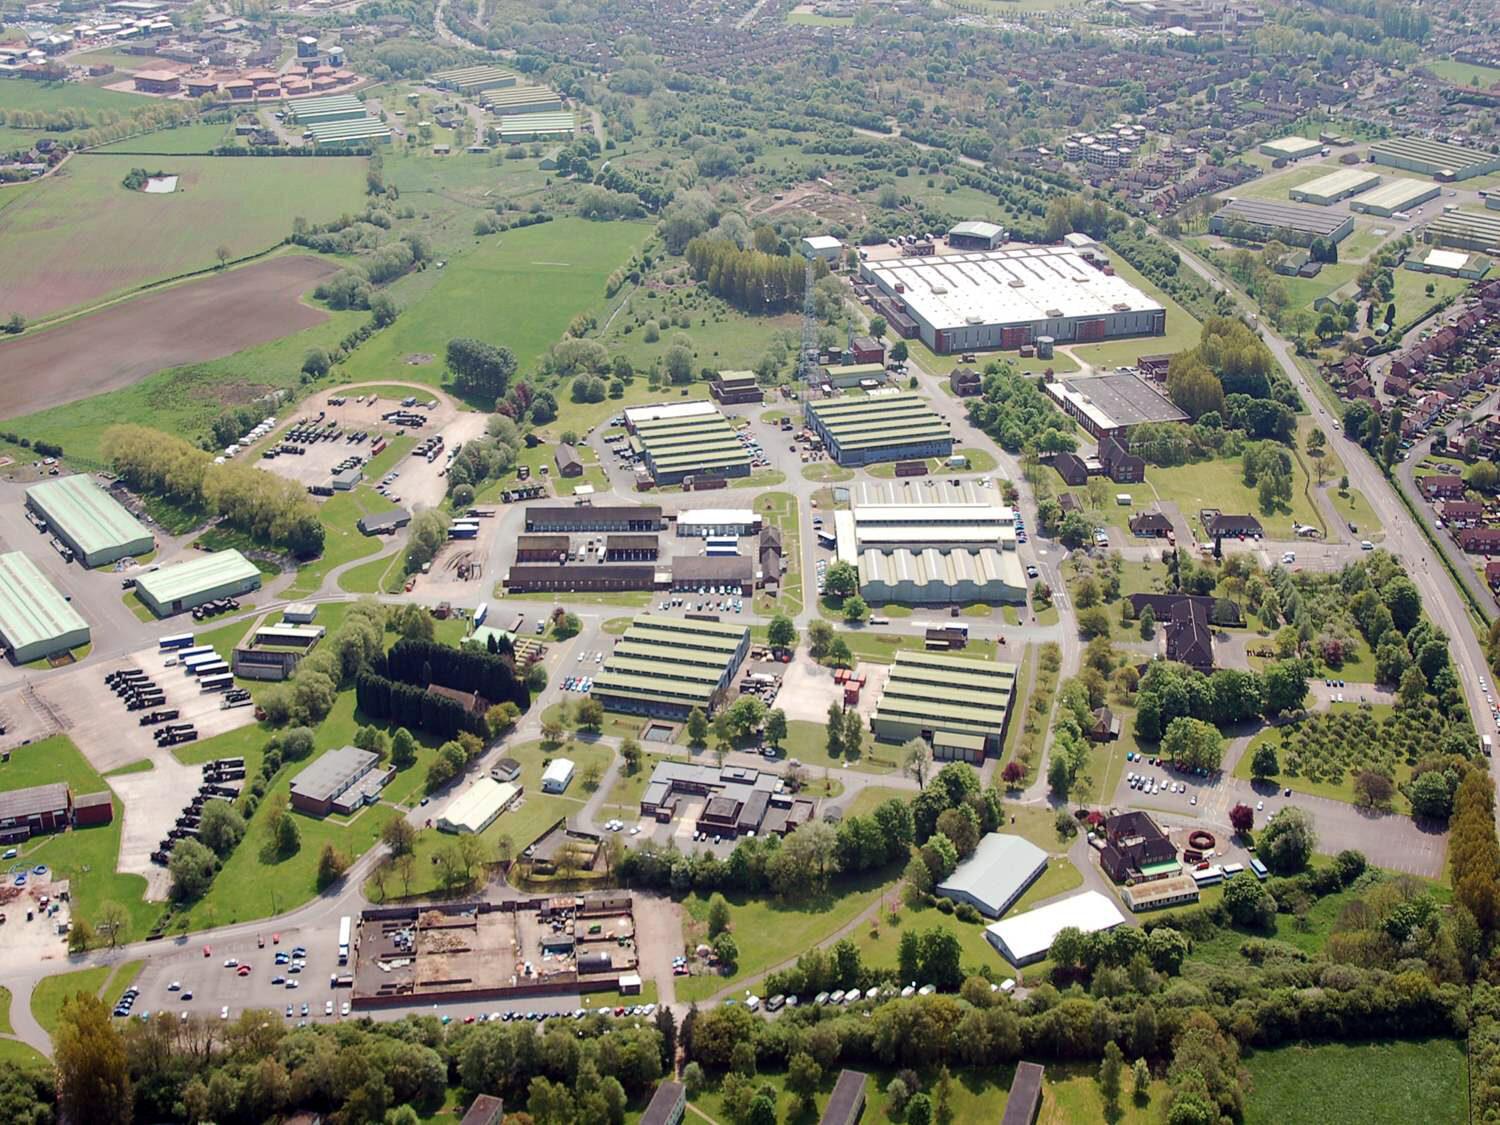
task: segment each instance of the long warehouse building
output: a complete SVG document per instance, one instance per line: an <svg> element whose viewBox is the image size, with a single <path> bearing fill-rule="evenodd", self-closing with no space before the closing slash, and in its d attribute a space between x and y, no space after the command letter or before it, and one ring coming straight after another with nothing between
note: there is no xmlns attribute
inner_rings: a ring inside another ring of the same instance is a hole
<svg viewBox="0 0 1500 1125"><path fill-rule="evenodd" d="M1369 157L1372 163L1390 166L1429 175L1442 182L1460 181L1500 170L1500 156L1480 150L1414 137L1402 137L1378 141L1371 145Z"/></svg>
<svg viewBox="0 0 1500 1125"><path fill-rule="evenodd" d="M937 354L984 349L1017 349L1045 336L1059 342L1088 342L1123 336L1160 335L1165 332L1166 309L1123 278L1093 265L1071 246L1036 246L1013 249L866 261L859 266L862 279L878 287L884 299L916 324L919 337Z"/></svg>
<svg viewBox="0 0 1500 1125"><path fill-rule="evenodd" d="M935 761L965 761L978 766L990 755L1001 751L1015 683L1016 665L931 652L899 651L869 723L876 739L901 744L918 737L931 745Z"/></svg>
<svg viewBox="0 0 1500 1125"><path fill-rule="evenodd" d="M106 565L122 558L147 554L154 548L154 537L128 510L86 475L76 474L36 484L26 490L26 506L48 524L51 532L68 545L85 566L91 568Z"/></svg>
<svg viewBox="0 0 1500 1125"><path fill-rule="evenodd" d="M1500 252L1500 214L1462 210L1437 216L1428 223L1425 236L1427 242L1439 246L1493 253Z"/></svg>
<svg viewBox="0 0 1500 1125"><path fill-rule="evenodd" d="M1378 185L1381 178L1379 174L1358 168L1344 168L1316 178L1306 183L1289 189L1288 195L1292 201L1327 206Z"/></svg>
<svg viewBox="0 0 1500 1125"><path fill-rule="evenodd" d="M145 574L138 579L135 587L138 599L159 617L185 611L213 600L245 594L261 587L261 572L237 550L229 549L204 555Z"/></svg>
<svg viewBox="0 0 1500 1125"><path fill-rule="evenodd" d="M565 108L561 95L543 86L519 85L506 88L486 90L481 97L481 104L491 112L500 115L516 115L560 111Z"/></svg>
<svg viewBox="0 0 1500 1125"><path fill-rule="evenodd" d="M810 400L804 406L805 420L839 465L856 466L885 461L945 457L952 455L953 439L948 422L940 417L922 397L911 392L863 397Z"/></svg>
<svg viewBox="0 0 1500 1125"><path fill-rule="evenodd" d="M1381 217L1390 217L1438 196L1441 190L1436 184L1402 177L1387 180L1378 187L1355 196L1349 204L1351 210Z"/></svg>
<svg viewBox="0 0 1500 1125"><path fill-rule="evenodd" d="M749 653L750 634L748 626L644 613L635 619L594 678L591 695L608 710L683 720L696 708L708 715L726 690Z"/></svg>
<svg viewBox="0 0 1500 1125"><path fill-rule="evenodd" d="M0 637L10 658L17 664L24 664L87 644L91 638L88 625L30 558L19 551L0 555Z"/></svg>
<svg viewBox="0 0 1500 1125"><path fill-rule="evenodd" d="M711 408L707 411L686 415L648 418L633 422L629 445L638 454L657 485L679 484L690 477L720 478L749 476L750 460L747 449L724 416Z"/></svg>
<svg viewBox="0 0 1500 1125"><path fill-rule="evenodd" d="M1321 237L1337 243L1354 230L1354 217L1311 205L1254 199L1234 199L1226 204L1210 218L1210 233L1233 236L1242 232L1251 239L1262 240L1273 236L1285 243L1304 246Z"/></svg>

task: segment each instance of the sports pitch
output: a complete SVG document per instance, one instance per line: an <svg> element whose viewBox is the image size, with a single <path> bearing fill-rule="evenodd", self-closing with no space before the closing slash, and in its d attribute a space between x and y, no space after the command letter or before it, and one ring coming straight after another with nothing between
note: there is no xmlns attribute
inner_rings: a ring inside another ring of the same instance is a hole
<svg viewBox="0 0 1500 1125"><path fill-rule="evenodd" d="M141 284L215 266L221 244L234 258L265 250L287 236L297 215L317 223L360 208L364 195L365 160L357 158L222 158L175 156L148 157L76 155L52 176L21 188L0 209L0 243L7 247L7 266L0 274L0 316L18 312L33 320L133 289ZM165 195L126 190L121 182L132 166L178 175L178 190Z"/></svg>

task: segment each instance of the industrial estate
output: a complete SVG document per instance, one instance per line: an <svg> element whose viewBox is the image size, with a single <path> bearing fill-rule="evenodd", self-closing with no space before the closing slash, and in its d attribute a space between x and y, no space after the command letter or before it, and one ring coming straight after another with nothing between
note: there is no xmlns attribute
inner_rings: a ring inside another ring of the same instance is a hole
<svg viewBox="0 0 1500 1125"><path fill-rule="evenodd" d="M83 0L0 11L0 1059L5 1121L609 1125L824 1123L1451 1123L1500 1117L1495 747L1500 718L1500 30L1492 4L1088 0L1075 4L660 3L279 5Z"/></svg>

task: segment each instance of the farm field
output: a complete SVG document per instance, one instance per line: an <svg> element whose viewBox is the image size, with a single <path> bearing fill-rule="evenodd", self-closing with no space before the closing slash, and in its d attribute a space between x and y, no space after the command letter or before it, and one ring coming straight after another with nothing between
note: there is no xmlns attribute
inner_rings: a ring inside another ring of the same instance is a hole
<svg viewBox="0 0 1500 1125"><path fill-rule="evenodd" d="M34 319L81 306L159 279L213 267L220 245L234 258L262 251L288 236L295 216L317 223L358 208L363 197L365 161L261 158L252 161L180 156L159 169L179 176L178 190L164 195L125 190L120 181L145 158L119 155L74 156L53 176L22 188L17 199L0 212L0 238L7 246L10 266L0 278L0 308Z"/></svg>
<svg viewBox="0 0 1500 1125"><path fill-rule="evenodd" d="M230 136L227 124L193 124L171 129L165 129L100 146L96 151L104 153L143 153L169 155L205 153L227 142Z"/></svg>
<svg viewBox="0 0 1500 1125"><path fill-rule="evenodd" d="M117 305L0 346L0 365L15 376L0 387L0 415L11 418L29 415L23 428L31 436L48 436L72 452L94 453L102 429L117 422L134 421L181 433L206 424L227 406L247 402L273 388L297 386L300 364L310 346L331 346L369 314L353 312L328 313L303 301L301 295L336 269L331 263L309 255L290 255L256 263Z"/></svg>
<svg viewBox="0 0 1500 1125"><path fill-rule="evenodd" d="M1468 1119L1467 1074L1464 1045L1447 1039L1418 1041L1388 1041L1363 1044L1298 1045L1254 1052L1245 1059L1253 1082L1245 1113L1245 1125L1347 1125L1381 1125L1417 1121L1462 1121Z"/></svg>
<svg viewBox="0 0 1500 1125"><path fill-rule="evenodd" d="M450 338L469 335L507 346L514 353L520 373L530 371L544 351L557 341L585 298L602 301L605 281L647 236L648 228L640 223L597 223L576 219L565 219L500 234L448 263L440 280L402 313L397 322L352 354L343 371L351 379L401 378L438 386L446 372L440 361L416 366L406 362L413 353L441 357Z"/></svg>

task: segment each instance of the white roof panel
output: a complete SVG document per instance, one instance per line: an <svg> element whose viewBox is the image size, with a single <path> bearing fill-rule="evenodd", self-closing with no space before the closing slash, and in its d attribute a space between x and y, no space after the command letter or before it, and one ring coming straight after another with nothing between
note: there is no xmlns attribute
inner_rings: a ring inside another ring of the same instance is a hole
<svg viewBox="0 0 1500 1125"><path fill-rule="evenodd" d="M1012 961L1021 962L1046 954L1058 932L1067 927L1075 927L1086 934L1109 929L1126 922L1124 915L1110 898L1098 891L1087 891L993 924L986 928L987 935L1008 951Z"/></svg>

